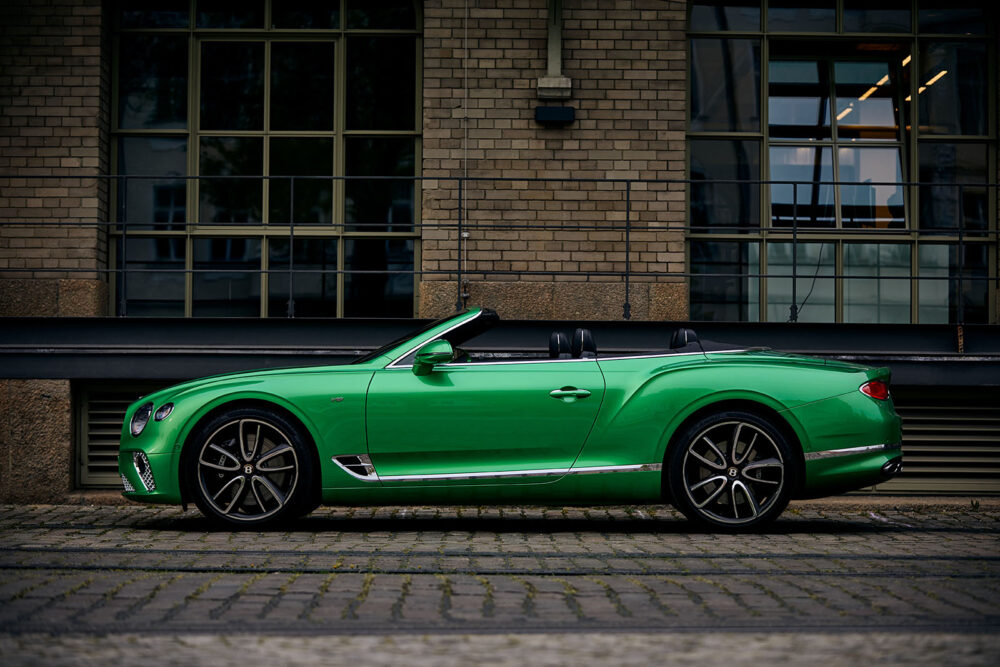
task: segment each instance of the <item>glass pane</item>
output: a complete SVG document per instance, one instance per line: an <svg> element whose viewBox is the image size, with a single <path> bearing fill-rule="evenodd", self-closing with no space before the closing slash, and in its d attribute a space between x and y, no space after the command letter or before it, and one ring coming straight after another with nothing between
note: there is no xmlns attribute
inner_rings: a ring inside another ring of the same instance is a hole
<svg viewBox="0 0 1000 667"><path fill-rule="evenodd" d="M824 139L831 137L829 100L830 92L827 64L814 61L789 61L779 60L769 62L768 101L770 135L774 139Z"/></svg>
<svg viewBox="0 0 1000 667"><path fill-rule="evenodd" d="M252 224L261 222L262 198L263 192L261 178L263 162L263 146L261 137L202 137L200 152L200 173L203 177L218 176L222 178L202 178L199 183L200 189L199 221L203 224L231 223L238 224Z"/></svg>
<svg viewBox="0 0 1000 667"><path fill-rule="evenodd" d="M842 226L852 228L905 228L904 192L899 148L839 148L838 154L840 183L857 183L857 185L840 185Z"/></svg>
<svg viewBox="0 0 1000 667"><path fill-rule="evenodd" d="M347 179L345 186L345 218L350 230L377 231L407 231L412 228L413 220L415 184L412 178L415 174L414 149L414 140L409 138L347 138L345 147L346 153L346 173L348 177L365 176L409 176L404 179Z"/></svg>
<svg viewBox="0 0 1000 667"><path fill-rule="evenodd" d="M920 142L919 148L920 182L943 184L934 186L921 186L920 191L920 226L924 229L957 229L961 223L969 230L986 230L988 215L987 168L987 147L983 144Z"/></svg>
<svg viewBox="0 0 1000 667"><path fill-rule="evenodd" d="M299 43L277 42L272 44L272 80L270 96L271 104L271 130L332 130L334 110L334 44L330 42L313 42Z"/></svg>
<svg viewBox="0 0 1000 667"><path fill-rule="evenodd" d="M690 30L695 31L756 31L760 30L760 0L696 0L692 5L690 23Z"/></svg>
<svg viewBox="0 0 1000 667"><path fill-rule="evenodd" d="M144 178L118 180L119 204L119 219L129 223L130 227L170 230L183 230L186 219L186 181L181 178L150 179ZM163 137L119 137L118 142L118 173L125 175L134 174L146 176L182 176L186 174L187 160L186 152L187 142L185 138Z"/></svg>
<svg viewBox="0 0 1000 667"><path fill-rule="evenodd" d="M346 27L358 29L411 29L416 27L416 3L412 0L385 0L375 3L365 0L347 0L346 17L347 15Z"/></svg>
<svg viewBox="0 0 1000 667"><path fill-rule="evenodd" d="M921 0L919 4L919 31L923 33L962 34L985 34L988 23L984 13L986 4L980 0Z"/></svg>
<svg viewBox="0 0 1000 667"><path fill-rule="evenodd" d="M695 321L759 321L759 245L755 243L693 241L690 246L691 272L695 274L691 278L690 307L691 319Z"/></svg>
<svg viewBox="0 0 1000 667"><path fill-rule="evenodd" d="M958 135L985 135L989 132L987 122L987 76L988 68L986 43L922 42L920 46L920 85L918 89L920 133Z"/></svg>
<svg viewBox="0 0 1000 667"><path fill-rule="evenodd" d="M771 185L771 222L773 226L791 227L794 223L801 227L835 227L835 203L834 188L830 184L833 180L831 149L827 147L771 147L770 149L770 177L772 181L783 181ZM813 185L814 181L828 184Z"/></svg>
<svg viewBox="0 0 1000 667"><path fill-rule="evenodd" d="M187 124L187 69L188 55L187 38L183 36L167 35L133 35L125 34L120 37L118 125L124 129L166 129L185 128Z"/></svg>
<svg viewBox="0 0 1000 667"><path fill-rule="evenodd" d="M739 183L718 182L727 180L760 181L760 143L755 140L709 140L693 139L689 141L690 155L690 177L693 181L690 191L690 225L697 227L713 226L721 229L759 227L760 186L757 182Z"/></svg>
<svg viewBox="0 0 1000 667"><path fill-rule="evenodd" d="M691 40L691 127L691 131L759 131L760 125L760 39L728 39L696 38Z"/></svg>
<svg viewBox="0 0 1000 667"><path fill-rule="evenodd" d="M272 5L272 27L280 29L335 29L339 27L339 0L283 0Z"/></svg>
<svg viewBox="0 0 1000 667"><path fill-rule="evenodd" d="M119 0L119 24L123 28L187 28L189 19L189 0Z"/></svg>
<svg viewBox="0 0 1000 667"><path fill-rule="evenodd" d="M263 28L264 22L264 0L197 0L197 28L245 29L254 28Z"/></svg>
<svg viewBox="0 0 1000 667"><path fill-rule="evenodd" d="M910 32L912 27L911 20L911 0L844 0L844 23L843 27L845 32Z"/></svg>
<svg viewBox="0 0 1000 667"><path fill-rule="evenodd" d="M295 317L336 317L337 251L337 241L333 239L312 239L294 238L294 257L289 258L289 242L287 238L272 238L269 243L269 265L268 316L273 317L285 317L289 315L288 301L293 299Z"/></svg>
<svg viewBox="0 0 1000 667"><path fill-rule="evenodd" d="M767 322L792 321L792 305L796 304L797 321L810 322L834 322L835 316L835 245L831 243L800 243L796 246L791 243L770 243L767 250L768 276L782 275L787 277L767 277ZM793 274L795 279L793 293Z"/></svg>
<svg viewBox="0 0 1000 667"><path fill-rule="evenodd" d="M414 276L414 245L412 240L400 239L347 239L345 243L346 262L344 312L345 317L413 317ZM374 271L379 273L351 273L355 271L362 272Z"/></svg>
<svg viewBox="0 0 1000 667"><path fill-rule="evenodd" d="M835 62L834 73L836 88L836 117L838 138L842 140L895 140L899 138L899 127L896 113L897 99L895 80L890 75L890 66L888 62L852 62Z"/></svg>
<svg viewBox="0 0 1000 667"><path fill-rule="evenodd" d="M126 271L119 281L119 289L124 289L126 300L126 312L128 316L169 316L182 317L184 313L185 285L185 238L127 238L124 249L119 245L119 266Z"/></svg>
<svg viewBox="0 0 1000 667"><path fill-rule="evenodd" d="M919 275L919 323L988 323L988 303L987 298L989 293L988 248L983 244L964 245L961 270L959 264L960 253L958 245L924 245L918 247Z"/></svg>
<svg viewBox="0 0 1000 667"><path fill-rule="evenodd" d="M193 292L192 314L197 317L258 317L260 313L260 240L241 238L195 238L193 242L193 269L192 288Z"/></svg>
<svg viewBox="0 0 1000 667"><path fill-rule="evenodd" d="M812 2L804 2L800 0L768 0L768 30L774 32L833 32L836 28L836 2L832 0L816 0Z"/></svg>
<svg viewBox="0 0 1000 667"><path fill-rule="evenodd" d="M844 246L844 274L849 277L844 280L844 321L863 323L910 323L910 246L903 244L867 244L851 243Z"/></svg>
<svg viewBox="0 0 1000 667"><path fill-rule="evenodd" d="M287 224L292 218L291 198L292 180L282 176L333 176L333 140L318 138L284 138L272 137L270 145L270 208L269 223L274 224ZM296 178L294 182L294 224L329 224L332 219L333 188L331 179Z"/></svg>
<svg viewBox="0 0 1000 667"><path fill-rule="evenodd" d="M415 41L413 37L367 37L355 36L347 39L347 129L414 130L416 121L416 88Z"/></svg>
<svg viewBox="0 0 1000 667"><path fill-rule="evenodd" d="M206 130L263 130L264 62L264 44L259 42L214 42L202 44L201 83L201 129Z"/></svg>

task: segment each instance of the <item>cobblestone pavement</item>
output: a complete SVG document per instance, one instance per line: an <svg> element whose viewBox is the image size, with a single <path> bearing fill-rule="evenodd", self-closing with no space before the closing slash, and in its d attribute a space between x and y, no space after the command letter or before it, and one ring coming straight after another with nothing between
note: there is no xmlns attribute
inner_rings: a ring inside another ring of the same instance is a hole
<svg viewBox="0 0 1000 667"><path fill-rule="evenodd" d="M403 654L409 664L461 664L487 654L494 663L558 664L612 659L621 664L644 664L670 654L672 662L752 662L803 657L848 665L865 656L885 662L987 664L1000 663L1000 502L931 504L922 499L797 503L764 534L738 535L699 532L672 510L658 507L559 510L527 508L324 508L280 531L214 531L195 511L141 506L0 506L0 659L6 664L104 662L138 657L178 663L207 658L224 665L245 662L247 657L292 661L393 663Z"/></svg>

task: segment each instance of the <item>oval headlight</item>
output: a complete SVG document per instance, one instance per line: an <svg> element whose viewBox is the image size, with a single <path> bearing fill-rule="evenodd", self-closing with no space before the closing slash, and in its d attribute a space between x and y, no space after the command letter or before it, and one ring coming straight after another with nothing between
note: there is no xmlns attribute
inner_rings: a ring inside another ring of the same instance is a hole
<svg viewBox="0 0 1000 667"><path fill-rule="evenodd" d="M173 403L167 403L157 409L154 415L154 419L157 421L161 421L168 417L171 413L174 407Z"/></svg>
<svg viewBox="0 0 1000 667"><path fill-rule="evenodd" d="M147 424L153 412L153 403L147 402L137 409L132 418L130 425L130 430L133 437L139 436Z"/></svg>

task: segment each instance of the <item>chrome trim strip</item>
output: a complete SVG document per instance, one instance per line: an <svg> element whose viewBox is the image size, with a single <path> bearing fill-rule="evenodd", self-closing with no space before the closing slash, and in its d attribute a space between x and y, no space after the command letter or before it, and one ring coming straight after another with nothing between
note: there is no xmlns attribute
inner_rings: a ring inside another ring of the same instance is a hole
<svg viewBox="0 0 1000 667"><path fill-rule="evenodd" d="M441 332L435 337L424 343L419 344L411 348L384 367L385 369L394 368L404 368L400 366L395 365L420 348L427 342L432 342L439 339L446 334L460 327L481 317L484 311L480 310L474 317L460 321L453 326ZM408 366L405 368L410 368L413 366Z"/></svg>
<svg viewBox="0 0 1000 667"><path fill-rule="evenodd" d="M746 348L705 352L675 353L665 353L646 355L597 357L578 359L542 359L520 360L452 363L440 364L435 368L441 368L473 366L528 364L577 362L603 362L615 360L663 358L672 358L686 356L701 356L711 354L721 354L747 352ZM396 366L391 364L385 368L402 369L409 369L413 366Z"/></svg>
<svg viewBox="0 0 1000 667"><path fill-rule="evenodd" d="M809 461L845 456L882 451L889 451L897 449L901 449L901 442L895 443L885 443L873 445L848 448L804 453L804 460Z"/></svg>
<svg viewBox="0 0 1000 667"><path fill-rule="evenodd" d="M331 459L335 464L352 477L367 482L375 482L379 481L379 477L369 456L365 454L360 455L335 455ZM338 458L357 458L364 467L367 475L361 475L351 470L344 464L339 461Z"/></svg>
<svg viewBox="0 0 1000 667"><path fill-rule="evenodd" d="M389 475L378 477L383 481L414 481L437 480L482 479L508 478L581 474L658 471L662 469L662 464L630 464L615 466L592 466L576 468L553 468L549 469L455 473L447 473L412 475Z"/></svg>

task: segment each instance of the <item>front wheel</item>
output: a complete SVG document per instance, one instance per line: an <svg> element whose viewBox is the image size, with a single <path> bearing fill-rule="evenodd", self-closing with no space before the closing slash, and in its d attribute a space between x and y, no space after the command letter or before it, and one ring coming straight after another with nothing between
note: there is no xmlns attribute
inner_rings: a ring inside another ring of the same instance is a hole
<svg viewBox="0 0 1000 667"><path fill-rule="evenodd" d="M299 516L312 508L314 467L309 449L299 427L278 413L259 408L238 408L222 414L205 424L193 437L186 452L184 464L189 489L197 506L208 518L230 525L253 527L271 524Z"/></svg>
<svg viewBox="0 0 1000 667"><path fill-rule="evenodd" d="M728 411L703 418L686 429L668 455L668 481L675 506L692 521L729 529L753 528L774 520L786 507L795 482L796 466L790 445L780 431L764 418L750 412Z"/></svg>

